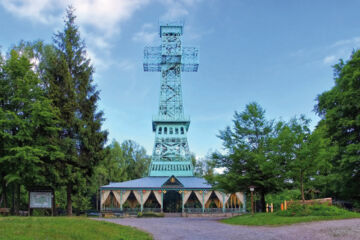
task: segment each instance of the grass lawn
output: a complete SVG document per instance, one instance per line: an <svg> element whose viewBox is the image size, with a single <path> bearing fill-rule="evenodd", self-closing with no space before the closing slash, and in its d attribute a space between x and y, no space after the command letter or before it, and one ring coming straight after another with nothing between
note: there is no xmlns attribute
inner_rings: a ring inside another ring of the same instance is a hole
<svg viewBox="0 0 360 240"><path fill-rule="evenodd" d="M360 213L355 213L350 212L342 215L332 216L278 216L273 213L258 213L253 216L250 214L243 215L230 218L221 220L221 222L229 224L238 225L242 225L265 226L272 226L287 225L304 222L320 221L325 220L333 220L353 218L360 218Z"/></svg>
<svg viewBox="0 0 360 240"><path fill-rule="evenodd" d="M152 239L151 235L131 227L118 225L111 223L93 220L81 217L0 217L0 240L45 240L49 239L74 240L95 240L100 239L113 240L123 240L132 239L136 240L147 239Z"/></svg>

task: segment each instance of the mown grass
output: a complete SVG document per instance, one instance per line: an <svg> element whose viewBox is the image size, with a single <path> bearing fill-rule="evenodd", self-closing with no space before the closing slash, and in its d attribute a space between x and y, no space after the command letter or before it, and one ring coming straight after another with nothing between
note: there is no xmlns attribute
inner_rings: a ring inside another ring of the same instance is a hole
<svg viewBox="0 0 360 240"><path fill-rule="evenodd" d="M229 224L238 225L262 226L273 226L288 225L297 223L317 221L330 220L335 220L351 218L360 218L360 214L354 215L349 215L343 216L345 215L333 216L312 216L290 217L278 216L273 213L258 213L253 216L249 214L221 220L221 222Z"/></svg>
<svg viewBox="0 0 360 240"><path fill-rule="evenodd" d="M271 226L288 225L297 223L317 221L330 220L334 220L354 218L360 218L360 213L351 212L337 207L332 206L318 205L311 206L305 205L295 205L286 211L282 211L274 213L258 213L253 216L250 214L235 217L221 220L224 224L225 223L236 225L242 225L265 226Z"/></svg>
<svg viewBox="0 0 360 240"><path fill-rule="evenodd" d="M0 240L49 240L61 240L99 240L103 239L110 240L133 240L152 239L151 235L131 227L118 225L111 223L93 220L80 217L0 217Z"/></svg>

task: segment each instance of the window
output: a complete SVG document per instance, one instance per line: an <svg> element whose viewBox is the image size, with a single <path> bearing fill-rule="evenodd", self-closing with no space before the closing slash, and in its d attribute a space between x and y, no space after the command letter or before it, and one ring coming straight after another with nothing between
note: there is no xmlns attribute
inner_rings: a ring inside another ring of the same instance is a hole
<svg viewBox="0 0 360 240"><path fill-rule="evenodd" d="M164 134L167 134L167 127L164 127Z"/></svg>
<svg viewBox="0 0 360 240"><path fill-rule="evenodd" d="M175 134L179 134L179 132L178 128L175 128Z"/></svg>
<svg viewBox="0 0 360 240"><path fill-rule="evenodd" d="M181 127L181 134L184 134L184 129L185 128Z"/></svg>
<svg viewBox="0 0 360 240"><path fill-rule="evenodd" d="M159 127L158 130L158 134L162 134L162 127Z"/></svg>
<svg viewBox="0 0 360 240"><path fill-rule="evenodd" d="M169 129L169 134L173 134L173 128L171 126Z"/></svg>

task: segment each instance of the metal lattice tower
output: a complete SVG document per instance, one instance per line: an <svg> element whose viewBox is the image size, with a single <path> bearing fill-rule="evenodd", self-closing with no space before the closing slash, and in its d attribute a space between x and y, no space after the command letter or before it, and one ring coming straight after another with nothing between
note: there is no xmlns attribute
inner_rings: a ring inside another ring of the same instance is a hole
<svg viewBox="0 0 360 240"><path fill-rule="evenodd" d="M161 72L161 79L159 109L157 117L153 117L152 126L155 133L155 140L151 163L149 169L149 176L193 176L193 169L187 138L187 134L190 123L190 119L184 116L181 80L181 72L197 72L199 63L198 56L198 49L194 47L182 47L181 37L183 33L183 24L165 24L160 26L161 47L145 47L144 52L144 71Z"/></svg>

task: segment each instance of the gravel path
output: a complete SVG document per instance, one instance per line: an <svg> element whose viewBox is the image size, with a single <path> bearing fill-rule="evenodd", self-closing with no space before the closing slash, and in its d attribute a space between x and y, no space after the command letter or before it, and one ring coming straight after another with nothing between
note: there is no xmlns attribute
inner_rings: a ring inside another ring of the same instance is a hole
<svg viewBox="0 0 360 240"><path fill-rule="evenodd" d="M354 219L327 221L308 223L304 223L286 226L276 227L265 227L235 226L221 223L215 218L180 218L139 218L99 219L101 220L119 224L133 226L151 233L156 240L183 240L187 239L206 240L221 240L242 239L250 240L254 239L267 240L277 240L281 239L292 240L342 240L360 240L360 219Z"/></svg>

